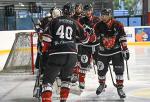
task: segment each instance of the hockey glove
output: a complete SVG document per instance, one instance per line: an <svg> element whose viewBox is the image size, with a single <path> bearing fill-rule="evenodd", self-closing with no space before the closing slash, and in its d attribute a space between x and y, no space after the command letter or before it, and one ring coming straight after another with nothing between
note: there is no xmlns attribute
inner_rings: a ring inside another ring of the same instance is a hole
<svg viewBox="0 0 150 102"><path fill-rule="evenodd" d="M89 25L84 25L84 32L88 32L90 35L94 34L94 29L88 26Z"/></svg>
<svg viewBox="0 0 150 102"><path fill-rule="evenodd" d="M90 35L96 34L95 33L95 31L92 27L90 30Z"/></svg>
<svg viewBox="0 0 150 102"><path fill-rule="evenodd" d="M129 50L123 50L122 53L123 57L125 60L129 60L130 56Z"/></svg>
<svg viewBox="0 0 150 102"><path fill-rule="evenodd" d="M36 30L36 32L41 34L42 32L43 34L43 29L39 28Z"/></svg>
<svg viewBox="0 0 150 102"><path fill-rule="evenodd" d="M41 26L37 25L36 26L35 31L38 33L43 33L43 29L39 27Z"/></svg>
<svg viewBox="0 0 150 102"><path fill-rule="evenodd" d="M127 42L125 41L121 43L122 51L123 58L126 60L129 60L130 55L129 52L127 45Z"/></svg>

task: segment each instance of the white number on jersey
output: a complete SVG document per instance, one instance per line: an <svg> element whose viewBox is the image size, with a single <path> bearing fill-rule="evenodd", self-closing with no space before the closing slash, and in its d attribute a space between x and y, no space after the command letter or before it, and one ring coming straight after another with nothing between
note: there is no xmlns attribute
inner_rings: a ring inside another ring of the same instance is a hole
<svg viewBox="0 0 150 102"><path fill-rule="evenodd" d="M68 25L65 29L64 25L61 25L58 29L56 33L56 35L59 35L59 38L64 39L65 38L69 40L73 39L72 38L72 33L73 31L71 27L69 26ZM65 31L65 32L64 33L64 31Z"/></svg>

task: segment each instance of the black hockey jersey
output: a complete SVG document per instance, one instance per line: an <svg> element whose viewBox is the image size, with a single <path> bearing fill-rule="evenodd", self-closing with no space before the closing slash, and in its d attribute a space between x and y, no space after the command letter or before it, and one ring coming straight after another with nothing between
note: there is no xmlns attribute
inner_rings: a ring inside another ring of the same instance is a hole
<svg viewBox="0 0 150 102"><path fill-rule="evenodd" d="M61 17L58 17L54 19L50 22L48 27L47 32L44 33L48 34L42 39L44 40L45 38L45 41L49 41L51 45L49 48L49 54L51 55L56 54L60 54L69 53L76 54L76 45L75 47L76 39L77 37L81 39L83 43L84 41L87 42L89 38L85 35L81 35L80 33L84 33L83 28L80 28L82 27L78 25L76 21L69 17L63 16L59 16ZM51 38L51 42L50 40L46 40L46 37L49 38L47 37Z"/></svg>
<svg viewBox="0 0 150 102"><path fill-rule="evenodd" d="M112 19L108 22L110 23L109 26L105 23L102 21L101 21L95 25L94 29L98 39L96 39L100 42L99 49L99 54L102 55L107 56L112 55L116 53L119 53L121 50L121 41L126 41L126 33L125 33L123 25L118 21L117 21L113 19Z"/></svg>
<svg viewBox="0 0 150 102"><path fill-rule="evenodd" d="M39 25L41 29L42 27L43 31L46 27L48 23L48 22L52 20L52 17L45 17L40 20L40 24Z"/></svg>

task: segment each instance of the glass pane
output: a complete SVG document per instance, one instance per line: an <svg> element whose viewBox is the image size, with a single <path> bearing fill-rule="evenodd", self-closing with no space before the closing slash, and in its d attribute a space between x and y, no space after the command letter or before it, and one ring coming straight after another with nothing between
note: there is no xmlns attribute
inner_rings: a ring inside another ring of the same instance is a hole
<svg viewBox="0 0 150 102"><path fill-rule="evenodd" d="M96 16L100 16L100 10L94 10L94 15Z"/></svg>
<svg viewBox="0 0 150 102"><path fill-rule="evenodd" d="M0 31L4 30L4 15L1 9L0 11Z"/></svg>
<svg viewBox="0 0 150 102"><path fill-rule="evenodd" d="M130 18L129 19L129 26L141 26L141 17L132 17Z"/></svg>
<svg viewBox="0 0 150 102"><path fill-rule="evenodd" d="M15 21L16 23L15 18L15 16L8 16L7 18L8 22L7 26L8 28L8 30L15 30L16 28Z"/></svg>
<svg viewBox="0 0 150 102"><path fill-rule="evenodd" d="M116 20L121 21L119 22L123 23L124 26L128 26L128 19L126 18L116 18Z"/></svg>
<svg viewBox="0 0 150 102"><path fill-rule="evenodd" d="M114 16L118 16L133 15L142 15L143 1L144 0L113 0L114 4Z"/></svg>
<svg viewBox="0 0 150 102"><path fill-rule="evenodd" d="M28 30L32 29L32 24L31 19L28 14L28 11L24 10L20 10L22 11L18 11L17 16L16 22L17 30Z"/></svg>

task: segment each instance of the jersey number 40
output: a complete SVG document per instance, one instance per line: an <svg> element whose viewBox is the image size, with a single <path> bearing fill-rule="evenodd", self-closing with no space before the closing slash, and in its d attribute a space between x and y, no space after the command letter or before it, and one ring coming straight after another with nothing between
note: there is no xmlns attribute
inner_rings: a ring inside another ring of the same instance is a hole
<svg viewBox="0 0 150 102"><path fill-rule="evenodd" d="M59 38L64 39L66 39L71 40L72 38L72 34L73 30L70 26L64 27L64 25L61 25L58 29L56 33L56 35L59 35Z"/></svg>

